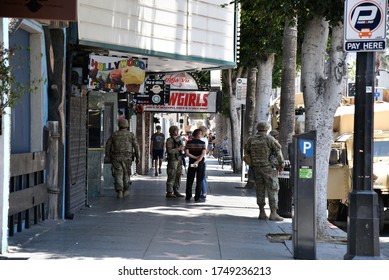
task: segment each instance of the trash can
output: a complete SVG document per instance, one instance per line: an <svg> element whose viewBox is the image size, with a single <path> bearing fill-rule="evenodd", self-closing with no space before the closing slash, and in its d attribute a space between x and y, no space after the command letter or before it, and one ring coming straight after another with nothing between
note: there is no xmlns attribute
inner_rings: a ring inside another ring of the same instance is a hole
<svg viewBox="0 0 389 280"><path fill-rule="evenodd" d="M285 167L283 171L279 172L279 183L278 204L278 208L277 213L281 216L287 218L291 218L292 216L293 193L293 189L292 185L290 181L290 165Z"/></svg>

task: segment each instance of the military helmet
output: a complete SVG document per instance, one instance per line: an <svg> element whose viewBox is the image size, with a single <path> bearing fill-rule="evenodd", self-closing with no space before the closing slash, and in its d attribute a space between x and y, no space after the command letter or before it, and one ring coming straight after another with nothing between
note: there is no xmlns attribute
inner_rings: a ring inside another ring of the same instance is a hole
<svg viewBox="0 0 389 280"><path fill-rule="evenodd" d="M120 119L118 123L119 128L128 128L129 126L128 121L125 119Z"/></svg>
<svg viewBox="0 0 389 280"><path fill-rule="evenodd" d="M257 125L257 130L260 131L268 131L270 127L271 126L267 123L269 122L259 122Z"/></svg>
<svg viewBox="0 0 389 280"><path fill-rule="evenodd" d="M169 133L171 134L175 133L173 132L177 130L178 132L179 128L176 126L171 126L169 129Z"/></svg>
<svg viewBox="0 0 389 280"><path fill-rule="evenodd" d="M279 136L279 132L276 130L272 130L269 132L269 136L270 135L275 138L277 138Z"/></svg>

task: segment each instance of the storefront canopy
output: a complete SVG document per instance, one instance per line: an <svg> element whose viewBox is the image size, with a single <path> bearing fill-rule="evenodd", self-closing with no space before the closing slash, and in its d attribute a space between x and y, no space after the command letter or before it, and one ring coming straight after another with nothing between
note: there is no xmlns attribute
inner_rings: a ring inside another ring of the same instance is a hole
<svg viewBox="0 0 389 280"><path fill-rule="evenodd" d="M214 69L232 68L236 66L238 16L233 5L222 7L224 0L196 1L169 0L163 1L129 0L104 1L78 0L78 32L79 44L107 50L109 56L126 56L137 57L148 60L148 73L187 71Z"/></svg>

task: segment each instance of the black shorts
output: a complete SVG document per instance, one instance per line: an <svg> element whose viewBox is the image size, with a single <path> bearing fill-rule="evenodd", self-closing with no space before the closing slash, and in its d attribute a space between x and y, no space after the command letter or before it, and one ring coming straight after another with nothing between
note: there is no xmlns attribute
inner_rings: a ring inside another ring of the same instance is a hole
<svg viewBox="0 0 389 280"><path fill-rule="evenodd" d="M155 160L159 159L163 159L164 155L164 150L157 150L153 149L152 152L152 159Z"/></svg>

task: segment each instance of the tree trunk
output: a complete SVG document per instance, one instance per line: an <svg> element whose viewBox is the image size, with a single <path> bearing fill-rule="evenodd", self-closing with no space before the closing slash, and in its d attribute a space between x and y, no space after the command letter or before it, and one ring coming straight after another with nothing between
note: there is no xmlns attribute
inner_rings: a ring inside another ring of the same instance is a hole
<svg viewBox="0 0 389 280"><path fill-rule="evenodd" d="M382 53L378 53L379 57L377 60L379 64L379 68L382 69L387 70L388 72L389 68L389 55Z"/></svg>
<svg viewBox="0 0 389 280"><path fill-rule="evenodd" d="M256 68L249 68L248 71L247 89L246 100L243 133L243 137L242 142L245 143L251 134L253 130L254 121L255 105L255 99L257 83L257 72L258 72Z"/></svg>
<svg viewBox="0 0 389 280"><path fill-rule="evenodd" d="M318 123L322 118L321 114L323 106L323 101L325 73L325 66L324 68L329 27L328 23L323 17L315 17L310 21L308 22L305 31L304 39L302 47L302 89L304 97L304 101L306 112L305 127L305 131L317 129L318 127Z"/></svg>
<svg viewBox="0 0 389 280"><path fill-rule="evenodd" d="M288 144L292 142L292 137L295 131L295 95L296 91L295 87L296 69L297 38L297 22L291 23L290 21L286 21L284 30L283 39L282 73L281 95L280 106L280 135L279 139L282 147L282 151L285 159L289 159L288 148Z"/></svg>
<svg viewBox="0 0 389 280"><path fill-rule="evenodd" d="M255 109L255 120L252 133L255 134L256 132L256 127L258 122L265 121L270 121L269 117L270 113L270 102L272 90L272 74L274 63L274 59L275 55L271 53L266 59L256 58L258 70L257 88L255 102L256 102Z"/></svg>
<svg viewBox="0 0 389 280"><path fill-rule="evenodd" d="M331 144L333 141L333 124L336 111L340 104L347 81L347 54L343 50L343 23L339 21L339 25L331 27L331 45L329 53L329 63L327 69L327 79L325 83L325 95L323 96L326 107L322 112L323 118L323 124L318 134L318 138L322 138L320 149L320 157L318 154L318 168L322 173L317 176L322 179L317 181L317 185L320 180L320 187L318 187L317 202L317 212L325 214L317 216L318 237L321 237L320 233L327 231L327 216L325 215L327 208L327 184L329 159L331 148Z"/></svg>
<svg viewBox="0 0 389 280"><path fill-rule="evenodd" d="M328 236L327 228L322 226L323 222L326 218L326 211L323 212L322 201L327 199L323 195L326 191L326 183L322 183L328 175L328 161L324 163L326 151L325 150L331 137L329 131L333 127L323 127L326 123L323 113L326 109L326 105L323 98L324 92L325 67L324 67L329 26L327 21L321 17L316 17L307 23L302 50L302 89L304 97L304 102L306 110L305 123L305 131L317 130L317 134L316 153L317 153L316 162L316 214L317 236L322 237Z"/></svg>
<svg viewBox="0 0 389 280"><path fill-rule="evenodd" d="M221 113L217 113L215 117L215 132L216 136L215 141L215 149L218 149L221 145L224 133L223 130L223 121L224 117Z"/></svg>
<svg viewBox="0 0 389 280"><path fill-rule="evenodd" d="M305 32L303 47L302 68L302 87L306 111L305 128L306 131L317 130L317 141L316 146L317 150L316 165L316 213L317 237L322 238L328 237L327 216L326 212L327 208L327 184L330 148L332 140L333 120L335 112L340 102L344 83L344 76L347 74L346 67L345 57L343 53L342 38L342 27L334 27L332 35L330 58L329 65L327 73L325 73L325 61L329 27L328 21L321 17L316 17L307 24Z"/></svg>
<svg viewBox="0 0 389 280"><path fill-rule="evenodd" d="M65 90L66 86L65 77L65 36L64 29L51 29L47 25L44 28L48 74L48 120L51 121L58 121L60 138L58 140L58 188L60 189L60 193L58 196L58 208L59 216L62 217L62 193L64 190L64 154L65 132Z"/></svg>
<svg viewBox="0 0 389 280"><path fill-rule="evenodd" d="M49 129L48 146L46 159L46 168L48 196L47 211L48 209L48 219L52 219L54 220L58 219L58 194L60 193L60 189L58 187L58 140L59 136L58 129L58 122L54 121L50 121L46 124Z"/></svg>
<svg viewBox="0 0 389 280"><path fill-rule="evenodd" d="M242 163L240 147L241 147L240 122L240 118L236 106L236 91L235 93L236 78L240 77L242 72L242 68L238 68L238 70L229 69L223 71L223 78L225 83L229 98L229 107L231 127L231 138L229 139L231 144L231 151L233 172L238 173L241 171ZM237 71L235 77L233 77L233 71Z"/></svg>

